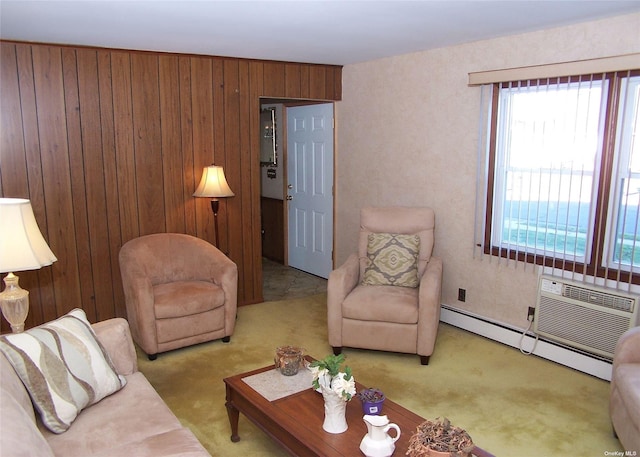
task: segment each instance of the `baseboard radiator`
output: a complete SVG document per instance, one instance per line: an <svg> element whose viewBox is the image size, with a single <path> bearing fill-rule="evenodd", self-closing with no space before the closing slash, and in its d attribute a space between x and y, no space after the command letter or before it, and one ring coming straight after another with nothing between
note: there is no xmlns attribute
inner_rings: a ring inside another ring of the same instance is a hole
<svg viewBox="0 0 640 457"><path fill-rule="evenodd" d="M626 330L637 325L639 297L632 295L587 284L542 275L539 280L536 308L534 318L534 332L544 338L600 356L612 359L617 341Z"/></svg>

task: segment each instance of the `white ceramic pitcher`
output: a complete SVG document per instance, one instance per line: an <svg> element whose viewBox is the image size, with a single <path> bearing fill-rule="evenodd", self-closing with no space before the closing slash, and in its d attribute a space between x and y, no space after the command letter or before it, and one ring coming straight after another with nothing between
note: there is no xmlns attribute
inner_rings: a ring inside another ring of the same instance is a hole
<svg viewBox="0 0 640 457"><path fill-rule="evenodd" d="M360 445L360 450L368 457L388 457L392 455L395 449L395 443L401 434L400 428L395 423L390 423L386 415L364 415L363 419L368 429L367 433L363 438ZM390 436L388 432L391 429L395 429L396 432L395 437Z"/></svg>

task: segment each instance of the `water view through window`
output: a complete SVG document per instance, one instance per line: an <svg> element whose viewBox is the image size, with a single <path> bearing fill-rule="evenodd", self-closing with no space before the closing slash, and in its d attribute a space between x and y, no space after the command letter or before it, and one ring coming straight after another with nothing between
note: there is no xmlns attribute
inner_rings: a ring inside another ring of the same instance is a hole
<svg viewBox="0 0 640 457"><path fill-rule="evenodd" d="M545 84L511 85L500 87L496 141L492 244L509 250L589 264L594 252L601 252L602 263L620 268L640 267L640 233L639 229L640 183L640 147L635 139L640 130L638 108L640 104L639 77L625 78L621 86L616 132L608 134L616 136L610 166L605 159L606 117L610 80L604 77L572 82L567 79ZM602 178L607 165L611 174L610 181ZM598 189L602 182L607 189Z"/></svg>

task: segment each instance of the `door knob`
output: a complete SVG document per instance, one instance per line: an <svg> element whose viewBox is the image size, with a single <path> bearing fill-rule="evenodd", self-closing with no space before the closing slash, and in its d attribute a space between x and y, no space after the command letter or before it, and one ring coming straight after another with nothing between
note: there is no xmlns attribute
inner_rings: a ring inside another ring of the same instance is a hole
<svg viewBox="0 0 640 457"><path fill-rule="evenodd" d="M291 200L294 198L290 195L287 195L286 198L286 200L290 201Z"/></svg>
<svg viewBox="0 0 640 457"><path fill-rule="evenodd" d="M294 188L293 187L293 185L292 184L288 184L287 188L290 189Z"/></svg>

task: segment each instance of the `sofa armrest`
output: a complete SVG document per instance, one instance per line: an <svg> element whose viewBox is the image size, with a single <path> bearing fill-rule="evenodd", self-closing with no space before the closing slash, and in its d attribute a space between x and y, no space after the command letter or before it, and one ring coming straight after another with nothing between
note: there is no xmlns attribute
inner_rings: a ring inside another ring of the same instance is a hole
<svg viewBox="0 0 640 457"><path fill-rule="evenodd" d="M619 339L615 350L613 362L613 368L614 372L618 365L628 363L640 363L640 327L634 327L623 334Z"/></svg>
<svg viewBox="0 0 640 457"><path fill-rule="evenodd" d="M342 305L347 295L358 285L360 270L358 254L351 254L344 263L338 268L330 273L327 285L327 302L328 334L329 344L334 347L338 347L342 346Z"/></svg>
<svg viewBox="0 0 640 457"><path fill-rule="evenodd" d="M123 375L129 375L138 371L137 360L137 356L132 339L128 322L122 318L113 318L93 324L91 325L96 334L97 338L104 348L111 359L118 374Z"/></svg>

